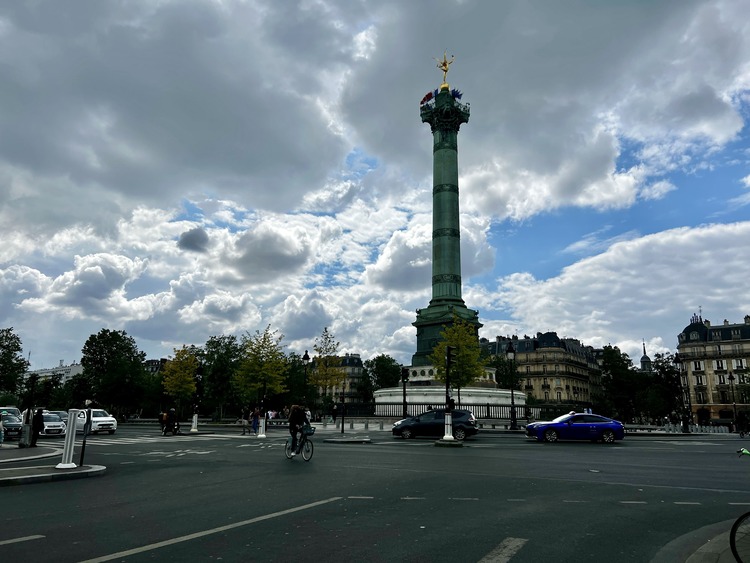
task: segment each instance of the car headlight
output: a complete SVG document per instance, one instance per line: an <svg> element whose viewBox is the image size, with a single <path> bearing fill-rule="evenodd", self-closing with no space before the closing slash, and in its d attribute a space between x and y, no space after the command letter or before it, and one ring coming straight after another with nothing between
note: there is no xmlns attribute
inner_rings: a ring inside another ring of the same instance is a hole
<svg viewBox="0 0 750 563"><path fill-rule="evenodd" d="M400 421L397 421L393 423L393 427L394 427L398 426L402 424L403 420L398 420Z"/></svg>

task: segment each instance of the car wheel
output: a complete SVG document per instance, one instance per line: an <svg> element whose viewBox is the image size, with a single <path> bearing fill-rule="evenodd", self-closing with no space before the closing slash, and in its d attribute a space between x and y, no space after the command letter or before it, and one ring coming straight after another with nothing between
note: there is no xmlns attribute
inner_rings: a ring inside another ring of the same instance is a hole
<svg viewBox="0 0 750 563"><path fill-rule="evenodd" d="M607 443L614 443L615 441L615 436L613 431L611 430L605 430L602 434L602 442Z"/></svg>
<svg viewBox="0 0 750 563"><path fill-rule="evenodd" d="M110 435L115 434L115 430L109 430L108 432Z"/></svg>
<svg viewBox="0 0 750 563"><path fill-rule="evenodd" d="M453 435L456 440L464 440L466 437L466 433L465 429L461 428L455 428L453 432Z"/></svg>
<svg viewBox="0 0 750 563"><path fill-rule="evenodd" d="M403 431L402 429L401 436L405 439L409 439L413 437L413 434L411 430L409 429L404 429Z"/></svg>
<svg viewBox="0 0 750 563"><path fill-rule="evenodd" d="M558 434L556 430L552 429L549 429L544 432L544 440L547 442L557 442L558 440Z"/></svg>

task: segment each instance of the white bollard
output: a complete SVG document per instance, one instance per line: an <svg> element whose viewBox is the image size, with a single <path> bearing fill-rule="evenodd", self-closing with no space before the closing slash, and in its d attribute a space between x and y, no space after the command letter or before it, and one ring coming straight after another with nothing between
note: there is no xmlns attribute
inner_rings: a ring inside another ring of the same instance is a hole
<svg viewBox="0 0 750 563"><path fill-rule="evenodd" d="M192 421L192 426L190 432L198 432L198 426L197 428L198 422L198 415L196 412L193 416Z"/></svg>
<svg viewBox="0 0 750 563"><path fill-rule="evenodd" d="M452 414L449 412L445 412L445 434L443 440L448 441L452 441L455 439L452 435Z"/></svg>
<svg viewBox="0 0 750 563"><path fill-rule="evenodd" d="M63 452L61 463L56 465L56 469L68 469L77 468L76 464L71 461L74 453L75 438L76 432L76 423L79 410L77 409L70 409L68 416L68 421L72 421L72 430L70 426L67 426Z"/></svg>
<svg viewBox="0 0 750 563"><path fill-rule="evenodd" d="M266 438L266 417L261 415L260 420L260 424L259 433L257 437L260 438Z"/></svg>

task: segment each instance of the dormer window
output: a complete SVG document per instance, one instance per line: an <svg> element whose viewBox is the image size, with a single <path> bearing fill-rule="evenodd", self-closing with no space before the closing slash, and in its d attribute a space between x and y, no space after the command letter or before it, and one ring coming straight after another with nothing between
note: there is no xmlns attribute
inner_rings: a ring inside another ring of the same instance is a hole
<svg viewBox="0 0 750 563"><path fill-rule="evenodd" d="M690 334L690 339L693 340L699 340L699 335L697 331L692 331Z"/></svg>

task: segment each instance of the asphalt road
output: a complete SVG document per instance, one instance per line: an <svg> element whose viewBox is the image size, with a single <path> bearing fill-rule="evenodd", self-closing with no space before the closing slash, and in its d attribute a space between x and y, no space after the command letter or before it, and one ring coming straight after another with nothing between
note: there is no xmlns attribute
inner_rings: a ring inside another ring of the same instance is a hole
<svg viewBox="0 0 750 563"><path fill-rule="evenodd" d="M404 440L391 438L388 433L370 432L373 444L326 444L327 433L316 433L314 458L308 463L283 457L284 430L270 430L265 440L240 436L238 432L161 438L156 429L124 426L115 434L89 437L85 463L108 466L104 477L3 488L1 501L0 561L166 561L282 561L529 562L604 561L608 563L650 561L672 540L705 526L726 523L727 530L738 515L750 509L750 463L734 453L741 444L736 438L715 436L672 439L634 438L612 445L581 443L537 444L518 436L482 434L459 448L435 448L431 439Z"/></svg>

